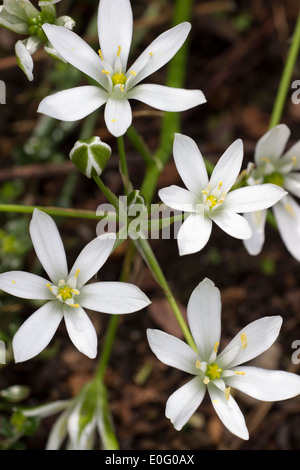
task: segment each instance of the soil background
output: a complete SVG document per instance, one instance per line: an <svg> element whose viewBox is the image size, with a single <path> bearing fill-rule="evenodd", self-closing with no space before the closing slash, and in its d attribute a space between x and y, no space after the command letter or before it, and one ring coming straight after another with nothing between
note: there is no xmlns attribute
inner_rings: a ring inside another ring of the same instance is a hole
<svg viewBox="0 0 300 470"><path fill-rule="evenodd" d="M181 132L193 138L206 158L215 163L230 144L237 138L243 138L245 152L244 169L253 158L255 143L267 130L277 90L299 9L299 1L198 1L194 1L185 87L201 89L208 99L206 104L181 114ZM138 285L153 302L147 310L122 317L105 380L120 446L125 450L210 450L229 449L252 450L300 450L300 398L274 403L259 402L237 392L235 396L244 413L251 439L245 442L231 435L218 420L207 397L181 433L176 431L164 414L166 400L172 392L189 379L187 375L161 364L149 349L145 334L147 328L159 328L180 336L176 322L160 289L141 259L137 255L130 280ZM70 207L95 211L105 200L96 187L74 168L68 157L81 129L80 123L70 126L48 121L36 112L39 102L54 89L66 89L73 78L71 69L56 64L40 49L34 56L34 82L29 82L17 66L14 55L14 44L19 37L1 28L0 33L0 79L6 83L6 104L0 107L0 197L4 203ZM266 240L262 253L254 258L248 255L242 242L229 237L215 226L209 243L200 253L179 258L176 240L151 240L151 244L183 312L193 289L205 277L210 278L222 292L222 347L245 325L263 316L280 315L284 318L278 342L255 362L258 366L299 372L299 365L292 363L293 342L300 339L300 265L287 251L275 229L268 224L266 231ZM9 350L7 364L0 369L0 390L15 384L29 386L29 394L22 404L32 406L74 396L92 378L98 362L81 355L70 342L63 323L47 351L29 362L15 365ZM40 274L40 266L33 251L28 232L29 215L0 213L1 270L20 269ZM170 27L174 1L132 0L135 33L141 38L129 63L157 36ZM71 265L84 245L95 236L96 221L59 218L58 223ZM34 305L2 294L0 298L0 332L9 336L33 311ZM157 148L162 114L135 101L133 123L153 151ZM122 182L119 175L116 141L107 133L101 109L98 114L94 132L112 147L113 154L103 175L104 182L117 194L122 194ZM64 0L57 6L60 14L68 14L77 20L76 33L86 36L86 27L98 6L95 0L85 2ZM292 104L292 86L281 120L291 128L290 146L300 138L300 104ZM42 420L35 434L19 439L26 450L43 450L55 416ZM126 247L125 243L112 256L98 274L98 280L118 280ZM146 167L126 138L129 172L136 188L140 186ZM158 188L181 182L171 157L159 180ZM99 355L109 316L89 312L99 335ZM164 84L166 71L165 66L147 81ZM159 13L146 21L143 15L151 3ZM292 80L300 80L300 64L298 60ZM0 406L1 424L8 416L6 407ZM97 38L92 35L87 37L97 49ZM79 84L87 83L82 75ZM62 77L61 70L69 72ZM158 202L157 191L153 200ZM0 430L0 440L5 438Z"/></svg>

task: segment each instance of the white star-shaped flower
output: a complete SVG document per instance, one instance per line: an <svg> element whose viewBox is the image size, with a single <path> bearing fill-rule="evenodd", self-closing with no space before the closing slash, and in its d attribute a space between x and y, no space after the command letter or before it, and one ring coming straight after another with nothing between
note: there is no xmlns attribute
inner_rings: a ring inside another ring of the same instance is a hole
<svg viewBox="0 0 300 470"><path fill-rule="evenodd" d="M159 198L169 207L189 214L178 231L177 238L180 256L196 252L202 249L208 241L212 230L212 222L216 223L220 228L233 237L240 239L250 238L252 233L249 223L240 213L252 212L270 207L287 194L282 188L273 184L266 184L244 187L229 192L236 181L241 169L243 154L243 145L240 139L236 140L225 152L216 165L209 180L203 158L195 142L189 137L179 134L175 134L173 151L176 167L187 189L175 185L159 190Z"/></svg>
<svg viewBox="0 0 300 470"><path fill-rule="evenodd" d="M34 274L17 271L13 271L0 274L0 289L15 296L26 299L47 300L45 304L29 317L16 333L13 339L13 350L16 363L30 359L40 353L50 342L63 318L70 338L79 351L91 358L97 357L97 337L95 329L84 308L99 312L114 314L122 314L134 312L140 310L148 305L150 301L140 289L132 284L120 282L98 282L87 284L90 279L96 274L106 261L112 250L115 240L105 236L96 238L85 247L79 255L69 272L65 252L59 232L52 218L43 212L35 209L30 226L30 233L36 253L50 281Z"/></svg>
<svg viewBox="0 0 300 470"><path fill-rule="evenodd" d="M283 188L289 193L276 204L272 208L277 224L280 235L286 247L294 258L300 261L300 208L293 196L300 197L300 141L296 142L290 149L284 152L288 140L290 136L290 130L285 124L281 124L271 129L259 139L256 145L254 159L256 165L248 181L250 185L260 184L266 182L271 182ZM265 240L265 226L267 211L265 210L245 215L252 229L252 237L244 242L247 251L252 255L256 255L260 253Z"/></svg>
<svg viewBox="0 0 300 470"><path fill-rule="evenodd" d="M43 29L52 45L66 61L96 81L98 86L89 85L77 87L56 93L45 98L40 104L38 111L57 119L64 121L76 121L88 115L106 103L104 116L108 130L116 137L123 135L131 124L132 120L132 114L129 99L135 99L162 111L184 111L207 101L200 90L188 90L173 88L155 84L138 84L145 78L159 69L169 61L182 46L192 26L186 22L180 24L162 34L148 46L131 67L127 69L127 63L132 37L133 21L130 0L99 0L98 27L100 49L98 54L84 41L76 34L64 28L53 25L44 25Z"/></svg>
<svg viewBox="0 0 300 470"><path fill-rule="evenodd" d="M253 359L268 349L278 336L282 321L280 316L264 317L251 323L240 331L231 341L219 355L218 350L221 333L221 305L220 292L209 279L204 279L194 290L188 303L187 312L190 329L198 352L181 340L164 332L157 330L148 329L147 334L150 347L159 360L166 364L195 376L192 380L188 382L172 394L169 398L166 405L166 415L171 421L176 429L180 430L187 422L201 403L207 390L211 399L214 409L225 426L234 434L243 439L248 439L248 432L243 415L231 393L231 388L235 388L259 400L266 401L276 401L283 400L297 396L300 392L300 377L295 374L283 371L276 371L241 365Z"/></svg>

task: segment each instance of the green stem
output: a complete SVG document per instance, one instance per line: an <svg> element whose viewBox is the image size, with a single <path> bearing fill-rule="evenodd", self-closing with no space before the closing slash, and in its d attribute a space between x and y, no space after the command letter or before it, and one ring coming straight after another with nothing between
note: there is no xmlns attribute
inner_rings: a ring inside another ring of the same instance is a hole
<svg viewBox="0 0 300 470"><path fill-rule="evenodd" d="M32 214L36 208L52 216L79 218L85 219L98 220L104 217L107 217L108 214L98 215L93 211L81 210L65 208L61 208L46 206L47 207L40 206L24 205L4 204L0 204L0 212L12 212L17 213ZM115 214L113 212L111 216L115 218Z"/></svg>
<svg viewBox="0 0 300 470"><path fill-rule="evenodd" d="M290 87L290 84L295 64L299 53L300 43L300 13L299 13L292 41L284 68L272 113L269 128L272 128L280 123L283 110L286 100L287 95Z"/></svg>

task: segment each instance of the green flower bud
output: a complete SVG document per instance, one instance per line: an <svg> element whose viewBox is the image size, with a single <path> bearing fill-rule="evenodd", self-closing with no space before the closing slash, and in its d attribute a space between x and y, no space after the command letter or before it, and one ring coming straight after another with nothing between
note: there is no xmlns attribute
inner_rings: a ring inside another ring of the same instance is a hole
<svg viewBox="0 0 300 470"><path fill-rule="evenodd" d="M110 146L105 143L101 141L100 137L95 136L87 139L83 139L76 142L74 146L69 155L71 160L74 164L83 174L89 178L91 178L96 175L100 176L102 173L111 155L111 150Z"/></svg>
<svg viewBox="0 0 300 470"><path fill-rule="evenodd" d="M127 202L127 207L129 210L132 206L137 205L141 205L145 206L145 201L139 190L134 190L128 195Z"/></svg>

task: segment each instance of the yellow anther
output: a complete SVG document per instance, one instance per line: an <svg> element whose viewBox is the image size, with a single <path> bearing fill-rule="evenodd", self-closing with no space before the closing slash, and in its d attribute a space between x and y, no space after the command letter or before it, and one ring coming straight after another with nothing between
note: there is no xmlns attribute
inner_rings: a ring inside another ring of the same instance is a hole
<svg viewBox="0 0 300 470"><path fill-rule="evenodd" d="M77 295L81 294L80 293L77 289L71 289L72 294Z"/></svg>
<svg viewBox="0 0 300 470"><path fill-rule="evenodd" d="M218 185L218 190L220 190L223 184L223 183L221 180Z"/></svg>
<svg viewBox="0 0 300 470"><path fill-rule="evenodd" d="M292 217L295 217L295 213L291 205L290 204L286 204L285 203L284 208Z"/></svg>
<svg viewBox="0 0 300 470"><path fill-rule="evenodd" d="M77 279L79 275L80 271L80 269L77 269L74 277L76 278L74 279Z"/></svg>
<svg viewBox="0 0 300 470"><path fill-rule="evenodd" d="M121 50L121 46L118 46L117 56L120 57Z"/></svg>
<svg viewBox="0 0 300 470"><path fill-rule="evenodd" d="M260 160L263 162L270 163L271 162L270 158L267 158L265 157Z"/></svg>
<svg viewBox="0 0 300 470"><path fill-rule="evenodd" d="M108 75L109 75L109 71L103 69L102 72L103 74Z"/></svg>
<svg viewBox="0 0 300 470"><path fill-rule="evenodd" d="M153 53L151 52L148 54L152 57L153 57Z"/></svg>
<svg viewBox="0 0 300 470"><path fill-rule="evenodd" d="M134 76L136 76L137 75L135 71L133 69L130 73Z"/></svg>
<svg viewBox="0 0 300 470"><path fill-rule="evenodd" d="M114 122L112 123L116 122L116 119L112 119L111 122Z"/></svg>
<svg viewBox="0 0 300 470"><path fill-rule="evenodd" d="M206 375L203 381L203 382L206 386L210 381L210 380Z"/></svg>
<svg viewBox="0 0 300 470"><path fill-rule="evenodd" d="M120 85L120 88L123 93L124 91L124 87L121 83Z"/></svg>
<svg viewBox="0 0 300 470"><path fill-rule="evenodd" d="M203 366L202 365L200 361L198 359L196 362L196 368L199 369Z"/></svg>
<svg viewBox="0 0 300 470"><path fill-rule="evenodd" d="M200 191L202 192L202 194L206 195L209 193L207 192L209 191L205 190Z"/></svg>
<svg viewBox="0 0 300 470"><path fill-rule="evenodd" d="M74 308L78 308L81 306L78 304L71 304L69 306Z"/></svg>
<svg viewBox="0 0 300 470"><path fill-rule="evenodd" d="M46 286L52 293L52 288L49 282L48 284L47 282ZM14 282L14 281L13 280L13 282Z"/></svg>
<svg viewBox="0 0 300 470"><path fill-rule="evenodd" d="M296 156L292 156L291 158L294 166L295 165L297 164L297 157Z"/></svg>
<svg viewBox="0 0 300 470"><path fill-rule="evenodd" d="M245 333L241 333L240 337L241 341L241 349L245 349L246 348L248 344L247 339L247 337Z"/></svg>
<svg viewBox="0 0 300 470"><path fill-rule="evenodd" d="M217 353L219 345L219 342L215 342L214 348L214 352Z"/></svg>
<svg viewBox="0 0 300 470"><path fill-rule="evenodd" d="M101 50L100 48L98 51L98 54L101 60L104 60L102 51Z"/></svg>
<svg viewBox="0 0 300 470"><path fill-rule="evenodd" d="M241 375L244 376L245 374L245 372L239 371L235 371L236 376L237 375Z"/></svg>
<svg viewBox="0 0 300 470"><path fill-rule="evenodd" d="M217 404L219 400L217 399L213 400L212 399L212 403Z"/></svg>
<svg viewBox="0 0 300 470"><path fill-rule="evenodd" d="M207 197L206 202L210 201L209 202L209 209L212 209L217 203L217 198L215 196L211 195Z"/></svg>
<svg viewBox="0 0 300 470"><path fill-rule="evenodd" d="M225 397L225 399L228 401L230 397L230 395L231 387L227 387L227 389L226 387L224 391Z"/></svg>

